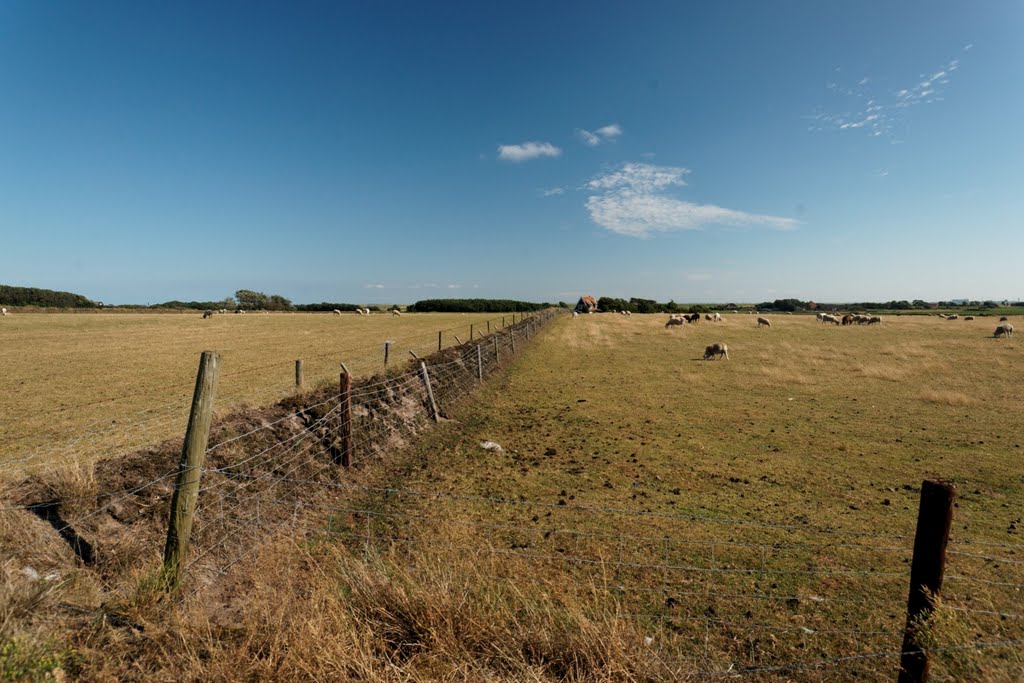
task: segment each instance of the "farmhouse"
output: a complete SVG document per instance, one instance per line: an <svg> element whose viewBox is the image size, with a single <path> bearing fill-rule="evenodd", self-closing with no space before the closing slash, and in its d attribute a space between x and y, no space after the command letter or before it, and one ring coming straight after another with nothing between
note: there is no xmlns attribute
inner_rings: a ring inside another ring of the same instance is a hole
<svg viewBox="0 0 1024 683"><path fill-rule="evenodd" d="M579 300L574 310L580 313L592 313L598 311L598 305L596 299L590 296L582 296Z"/></svg>

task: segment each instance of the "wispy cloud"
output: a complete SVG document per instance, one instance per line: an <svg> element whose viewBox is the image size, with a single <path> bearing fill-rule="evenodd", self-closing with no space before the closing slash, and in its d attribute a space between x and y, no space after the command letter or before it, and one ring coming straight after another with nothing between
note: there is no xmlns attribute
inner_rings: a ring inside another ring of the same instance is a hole
<svg viewBox="0 0 1024 683"><path fill-rule="evenodd" d="M513 162L521 162L542 157L557 157L561 155L562 150L548 142L541 142L532 141L524 143L511 145L498 145L498 159Z"/></svg>
<svg viewBox="0 0 1024 683"><path fill-rule="evenodd" d="M722 225L745 227L760 225L779 230L791 230L797 228L798 222L790 218L753 214L709 204L698 204L664 195L667 189L686 185L684 178L691 171L682 167L661 166L639 163L627 163L617 170L592 178L581 188L594 193L586 200L586 206L592 220L609 231L635 237L648 237L653 233L686 230L698 230L709 225Z"/></svg>
<svg viewBox="0 0 1024 683"><path fill-rule="evenodd" d="M687 281L707 281L712 279L712 275L708 273L689 273L685 275Z"/></svg>
<svg viewBox="0 0 1024 683"><path fill-rule="evenodd" d="M895 127L900 121L905 110L918 105L942 101L945 86L949 84L952 74L959 69L960 60L955 57L930 73L920 74L916 83L880 94L875 94L869 86L872 79L865 77L859 80L855 86L845 86L836 81L827 82L827 89L847 104L844 111L837 111L825 106L809 117L813 122L808 129L812 131L834 130L866 132L871 137L891 136ZM968 44L962 48L965 53L974 45Z"/></svg>
<svg viewBox="0 0 1024 683"><path fill-rule="evenodd" d="M364 287L370 289L381 289L385 288L385 284L374 283L372 284L365 284Z"/></svg>
<svg viewBox="0 0 1024 683"><path fill-rule="evenodd" d="M605 142L610 141L621 135L623 131L622 127L617 123L613 123L602 127L592 132L585 129L576 129L577 134L587 146L597 146Z"/></svg>
<svg viewBox="0 0 1024 683"><path fill-rule="evenodd" d="M448 284L446 289L461 289L463 285L459 284Z"/></svg>
<svg viewBox="0 0 1024 683"><path fill-rule="evenodd" d="M541 195L544 197L548 197L562 195L565 193L565 187L553 187L540 190Z"/></svg>

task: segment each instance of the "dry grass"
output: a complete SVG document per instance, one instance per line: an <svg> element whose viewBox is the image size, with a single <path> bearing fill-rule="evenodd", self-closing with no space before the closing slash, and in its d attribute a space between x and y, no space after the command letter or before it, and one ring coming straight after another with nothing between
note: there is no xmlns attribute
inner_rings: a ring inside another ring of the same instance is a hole
<svg viewBox="0 0 1024 683"><path fill-rule="evenodd" d="M35 471L35 465L90 460L182 435L185 426L199 354L204 350L219 350L223 359L217 398L218 413L224 415L244 405L266 405L294 391L294 360L302 358L306 387L336 382L341 360L358 376L379 371L383 366L383 341L394 340L391 359L406 360L410 349L423 356L437 348L437 332L444 329L443 344L454 344L454 334L467 341L471 323L479 333L489 322L500 327L501 314L406 314L401 317L316 314L220 315L204 321L199 314L42 314L9 316L0 327L0 410L0 477ZM31 464L16 462L30 456Z"/></svg>
<svg viewBox="0 0 1024 683"><path fill-rule="evenodd" d="M153 592L146 571L135 569L125 588L105 597L102 620L63 619L44 629L30 615L54 610L53 600L11 610L25 663L55 660L77 675L95 680L362 680L366 681L685 680L694 672L798 663L899 649L907 589L907 570L921 478L943 476L960 485L953 538L1000 545L954 547L985 556L951 555L945 594L950 605L1020 614L1016 591L952 578L957 576L1024 585L1017 529L1024 490L1018 467L1024 420L1019 408L1016 342L997 342L933 319L887 319L882 327L826 328L804 318L775 316L773 330L757 330L749 316L726 316L726 322L665 331L663 316L583 316L554 323L503 377L466 402L412 448L349 476L366 491L335 503L346 509L327 521L311 512L325 533L266 539L253 559L179 606ZM934 623L937 646L1022 637L1022 621L952 611L953 618ZM1020 652L987 650L942 658L936 667L955 680L1009 681L1021 676ZM749 675L745 680L892 680L893 660L867 658L824 668ZM696 360L713 340L729 343L732 361ZM45 536L46 529L7 523L0 540ZM83 579L75 604L98 610L97 592ZM35 563L49 561L67 564L66 549L54 542ZM67 476L66 490L89 490L88 470ZM483 439L503 444L501 454L480 450ZM958 404L954 394L978 401Z"/></svg>

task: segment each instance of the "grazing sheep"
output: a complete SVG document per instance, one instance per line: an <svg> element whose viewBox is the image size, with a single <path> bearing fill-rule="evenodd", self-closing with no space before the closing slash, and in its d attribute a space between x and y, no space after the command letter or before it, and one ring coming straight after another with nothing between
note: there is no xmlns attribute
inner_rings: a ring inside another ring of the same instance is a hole
<svg viewBox="0 0 1024 683"><path fill-rule="evenodd" d="M1004 322L999 324L995 330L993 336L997 338L1004 335L1008 338L1012 338L1013 333L1014 329L1012 324L1008 322Z"/></svg>
<svg viewBox="0 0 1024 683"><path fill-rule="evenodd" d="M1004 322L1008 321L1008 317L1006 316L1002 316L999 320L1000 322ZM4 309L5 311L7 310L5 309Z"/></svg>
<svg viewBox="0 0 1024 683"><path fill-rule="evenodd" d="M838 326L841 322L839 318L833 315L829 314L825 314L821 317L821 321L823 324L828 323L832 323Z"/></svg>
<svg viewBox="0 0 1024 683"><path fill-rule="evenodd" d="M852 325L854 322L854 316L851 314L845 314L841 320L841 324L845 326L848 325Z"/></svg>
<svg viewBox="0 0 1024 683"><path fill-rule="evenodd" d="M709 360L713 359L717 356L720 360L723 356L727 361L729 358L727 344L718 342L707 346L704 353L703 360Z"/></svg>
<svg viewBox="0 0 1024 683"><path fill-rule="evenodd" d="M880 324L882 319L878 316L871 316L868 320L867 324L871 325L872 324Z"/></svg>
<svg viewBox="0 0 1024 683"><path fill-rule="evenodd" d="M712 318L711 318L713 322L721 322L723 319L721 315L722 314L715 312L717 313L712 314Z"/></svg>
<svg viewBox="0 0 1024 683"><path fill-rule="evenodd" d="M573 310L571 315L573 319L577 318L579 314L578 311Z"/></svg>
<svg viewBox="0 0 1024 683"><path fill-rule="evenodd" d="M684 314L684 318L691 323L698 323L701 317L699 313L693 313L691 314Z"/></svg>
<svg viewBox="0 0 1024 683"><path fill-rule="evenodd" d="M818 312L817 314L816 312L816 318L820 323L823 319L823 318L826 314L822 312Z"/></svg>
<svg viewBox="0 0 1024 683"><path fill-rule="evenodd" d="M364 310L364 314L368 316L371 314L371 310L368 308L366 308L362 310Z"/></svg>
<svg viewBox="0 0 1024 683"><path fill-rule="evenodd" d="M8 312L6 308L2 308L1 310L0 308L0 315L5 316L9 315L8 314Z"/></svg>
<svg viewBox="0 0 1024 683"><path fill-rule="evenodd" d="M769 320L763 317L757 317L757 323L758 327L765 326L770 328L771 324Z"/></svg>
<svg viewBox="0 0 1024 683"><path fill-rule="evenodd" d="M394 318L395 317L399 317L402 315L401 311L397 309L393 309L391 312Z"/></svg>
<svg viewBox="0 0 1024 683"><path fill-rule="evenodd" d="M686 322L684 318L670 317L666 323L665 326L666 329L672 326L678 326L682 327Z"/></svg>
<svg viewBox="0 0 1024 683"><path fill-rule="evenodd" d="M712 318L711 314L705 314L704 318L708 321L712 321L713 318Z"/></svg>
<svg viewBox="0 0 1024 683"><path fill-rule="evenodd" d="M341 315L341 311L337 309L332 310L332 314L336 316L340 316Z"/></svg>
<svg viewBox="0 0 1024 683"><path fill-rule="evenodd" d="M965 316L963 319L966 321L972 321L975 319L974 316Z"/></svg>
<svg viewBox="0 0 1024 683"><path fill-rule="evenodd" d="M205 310L202 316L203 319L205 319L213 317L214 313L212 310ZM6 316L6 309L4 309L4 313Z"/></svg>
<svg viewBox="0 0 1024 683"><path fill-rule="evenodd" d="M363 310L362 309L357 307L354 312L358 315L363 316L364 314Z"/></svg>
<svg viewBox="0 0 1024 683"><path fill-rule="evenodd" d="M955 320L959 319L959 318L958 314L951 314L945 317L946 320Z"/></svg>

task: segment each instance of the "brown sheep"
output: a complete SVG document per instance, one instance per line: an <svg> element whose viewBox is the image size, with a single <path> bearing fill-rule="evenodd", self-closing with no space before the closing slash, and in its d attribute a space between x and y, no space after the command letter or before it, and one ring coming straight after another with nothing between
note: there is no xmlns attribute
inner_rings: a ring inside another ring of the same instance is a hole
<svg viewBox="0 0 1024 683"><path fill-rule="evenodd" d="M761 317L757 317L757 323L758 327L766 326L770 328L771 324L768 319Z"/></svg>
<svg viewBox="0 0 1024 683"><path fill-rule="evenodd" d="M1006 316L1002 316L999 320L1000 322L1004 322L1008 321L1008 317Z"/></svg>
<svg viewBox="0 0 1024 683"><path fill-rule="evenodd" d="M718 342L707 346L703 358L705 360L710 360L715 358L717 356L720 360L723 356L727 361L729 358L727 344Z"/></svg>

